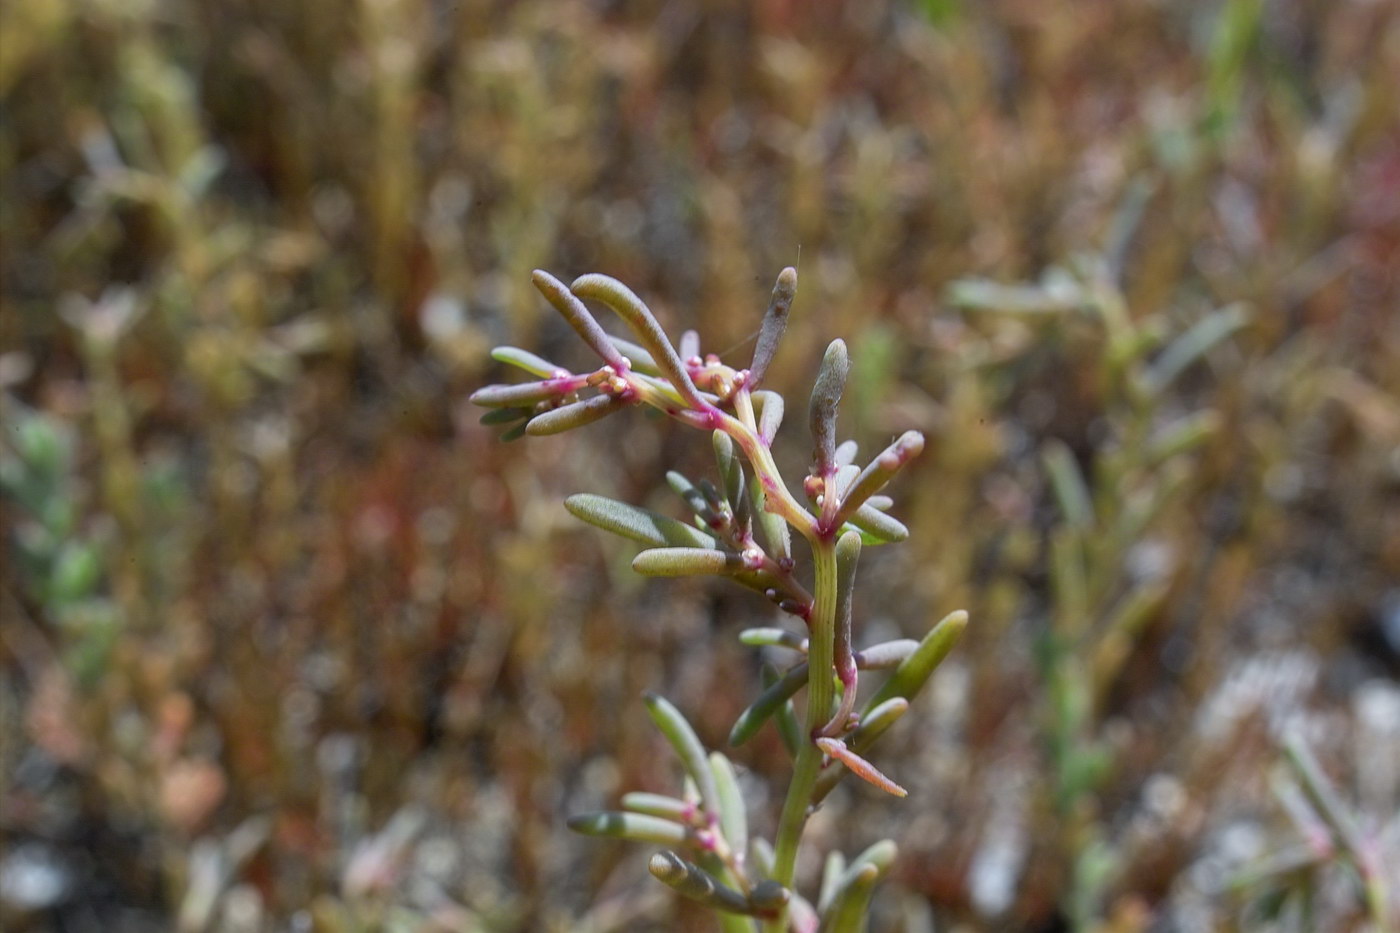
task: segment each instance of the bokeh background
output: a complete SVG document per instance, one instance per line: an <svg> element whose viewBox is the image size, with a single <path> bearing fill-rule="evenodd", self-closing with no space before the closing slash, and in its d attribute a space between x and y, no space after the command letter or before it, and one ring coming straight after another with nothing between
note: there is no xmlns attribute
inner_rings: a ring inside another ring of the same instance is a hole
<svg viewBox="0 0 1400 933"><path fill-rule="evenodd" d="M967 639L873 758L912 792L905 802L846 786L808 830L816 847L853 850L886 833L901 840L901 864L879 895L873 930L1358 930L1375 921L1301 771L1284 760L1289 735L1307 749L1379 858L1400 858L1400 5L1392 0L635 2L24 0L0 8L0 475L5 493L0 645L0 926L12 931L709 930L711 921L646 878L641 848L570 837L562 820L634 789L673 791L678 776L638 701L646 688L670 695L715 746L757 688L759 659L733 636L773 617L763 601L704 582L645 582L627 572L632 549L570 519L561 498L590 490L681 514L660 479L669 467L705 475L706 438L636 412L563 437L504 444L464 401L473 387L507 377L486 352L506 342L582 367L588 354L529 286L529 271L605 272L629 282L676 332L688 327L742 366L777 270L800 267L794 322L768 381L799 407L826 342L847 337L855 367L842 427L869 452L911 426L931 445L896 491L912 540L868 554L856 609L863 640L917 635L952 608L971 611ZM773 735L736 754L760 828L773 818L788 765ZM800 476L808 444L797 417L781 436L782 462Z"/></svg>

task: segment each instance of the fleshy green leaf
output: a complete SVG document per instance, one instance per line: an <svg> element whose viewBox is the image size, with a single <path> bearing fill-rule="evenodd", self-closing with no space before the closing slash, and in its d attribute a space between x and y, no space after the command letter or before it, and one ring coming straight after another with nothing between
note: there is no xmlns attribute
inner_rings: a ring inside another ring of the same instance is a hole
<svg viewBox="0 0 1400 933"><path fill-rule="evenodd" d="M719 516L711 507L704 493L685 476L675 471L669 471L666 475L667 482L671 489L679 495L699 518L708 525L719 520Z"/></svg>
<svg viewBox="0 0 1400 933"><path fill-rule="evenodd" d="M833 475L838 466L835 455L837 414L849 369L849 358L845 342L837 338L827 347L809 403L809 426L814 442L814 470L817 476L828 477Z"/></svg>
<svg viewBox="0 0 1400 933"><path fill-rule="evenodd" d="M825 913L829 908L838 891L838 885L844 874L847 866L844 854L837 850L831 850L828 854L824 863L817 905L818 912Z"/></svg>
<svg viewBox="0 0 1400 933"><path fill-rule="evenodd" d="M750 524L751 507L747 492L741 458L736 451L732 439L724 431L717 430L712 433L713 447L725 497L732 511L738 528L747 530Z"/></svg>
<svg viewBox="0 0 1400 933"><path fill-rule="evenodd" d="M782 517L766 510L762 482L753 482L748 484L752 502L752 512L755 517L755 523L761 530L762 538L769 554L776 561L790 560L792 551L790 527Z"/></svg>
<svg viewBox="0 0 1400 933"><path fill-rule="evenodd" d="M1060 276L1048 273L1042 285L1007 285L984 279L963 279L952 282L948 289L948 299L951 304L970 309L1029 314L1053 314L1076 310L1088 300L1081 286L1061 272Z"/></svg>
<svg viewBox="0 0 1400 933"><path fill-rule="evenodd" d="M740 632L739 637L740 642L746 645L758 647L767 646L779 646L806 653L806 639L796 633L777 628L766 627L746 629Z"/></svg>
<svg viewBox="0 0 1400 933"><path fill-rule="evenodd" d="M472 394L469 398L470 402L477 405L496 408L507 407L518 407L561 397L576 389L552 380L507 385L495 385L483 387Z"/></svg>
<svg viewBox="0 0 1400 933"><path fill-rule="evenodd" d="M908 463L922 452L925 442L921 433L909 430L869 463L846 491L836 521L838 526L876 494Z"/></svg>
<svg viewBox="0 0 1400 933"><path fill-rule="evenodd" d="M752 379L751 385L756 386L761 382L774 355L786 328L790 309L795 296L797 284L797 274L795 268L787 267L780 272L772 292L769 306L762 320L753 359L749 367Z"/></svg>
<svg viewBox="0 0 1400 933"><path fill-rule="evenodd" d="M716 540L706 532L685 523L640 507L592 494L577 494L566 498L565 506L575 517L610 532L653 547L670 547L712 549L717 546Z"/></svg>
<svg viewBox="0 0 1400 933"><path fill-rule="evenodd" d="M777 681L766 688L750 706L740 714L729 734L729 744L736 747L750 740L767 720L785 703L789 700L807 683L808 667L805 661L794 666Z"/></svg>
<svg viewBox="0 0 1400 933"><path fill-rule="evenodd" d="M542 270L535 270L532 274L532 283L594 352L620 373L626 369L623 358L596 320L578 298L556 278Z"/></svg>
<svg viewBox="0 0 1400 933"><path fill-rule="evenodd" d="M760 437L767 442L772 442L782 422L785 410L785 400L779 393L763 390L759 390L752 393L752 400L757 410L757 426Z"/></svg>
<svg viewBox="0 0 1400 933"><path fill-rule="evenodd" d="M543 379L556 378L569 375L568 370L525 350L513 347L503 346L491 350L491 357L498 362L512 365Z"/></svg>
<svg viewBox="0 0 1400 933"><path fill-rule="evenodd" d="M898 639L876 644L856 652L855 659L858 667L862 669L882 669L895 667L909 657L917 650L920 643L912 639Z"/></svg>
<svg viewBox="0 0 1400 933"><path fill-rule="evenodd" d="M839 673L843 668L854 667L854 658L851 647L852 609L855 577L861 551L861 538L857 532L847 532L841 536L836 545L837 582L836 629L835 661Z"/></svg>
<svg viewBox="0 0 1400 933"><path fill-rule="evenodd" d="M754 837L751 842L750 853L752 863L758 875L768 878L773 874L775 862L775 853L771 844L768 840L762 837Z"/></svg>
<svg viewBox="0 0 1400 933"><path fill-rule="evenodd" d="M682 823L689 823L695 813L695 806L683 800L659 794L644 792L630 792L622 796L621 804L625 810L635 813L647 815Z"/></svg>
<svg viewBox="0 0 1400 933"><path fill-rule="evenodd" d="M857 752L864 753L872 743L906 713L909 707L909 701L902 697L894 697L876 706L863 716L859 726L850 738L849 744Z"/></svg>
<svg viewBox="0 0 1400 933"><path fill-rule="evenodd" d="M680 894L717 910L740 914L753 915L756 909L743 895L723 884L713 876L698 866L688 862L671 851L654 854L648 866L651 874Z"/></svg>
<svg viewBox="0 0 1400 933"><path fill-rule="evenodd" d="M803 743L803 730L799 724L792 699L790 698L781 703L773 713L772 716L781 741L792 759L796 760ZM761 670L762 682L765 690L777 683L781 678L776 668L770 664L764 664Z"/></svg>
<svg viewBox="0 0 1400 933"><path fill-rule="evenodd" d="M856 701L857 684L856 665L851 643L852 627L852 607L855 576L861 549L861 537L856 531L850 531L842 535L835 547L837 586L837 601L835 617L833 664L843 687L840 704L826 730L830 734L843 734Z"/></svg>
<svg viewBox="0 0 1400 933"><path fill-rule="evenodd" d="M737 554L712 549L683 547L662 547L649 549L639 553L632 562L633 570L645 576L683 576L719 574L741 570L744 565Z"/></svg>
<svg viewBox="0 0 1400 933"><path fill-rule="evenodd" d="M720 806L719 823L725 839L734 853L746 853L748 842L748 826L744 800L732 763L727 757L718 752L711 752L709 758L710 769L715 781Z"/></svg>
<svg viewBox="0 0 1400 933"><path fill-rule="evenodd" d="M677 754L687 774L694 782L705 812L713 818L718 818L721 812L718 792L714 778L709 766L704 748L695 732L683 715L673 704L657 694L647 692L645 700L650 716Z"/></svg>
<svg viewBox="0 0 1400 933"><path fill-rule="evenodd" d="M888 870L898 852L893 842L885 840L875 844L854 858L833 885L832 895L825 911L820 933L861 933L875 884Z"/></svg>
<svg viewBox="0 0 1400 933"><path fill-rule="evenodd" d="M862 506L847 518L848 524L861 532L862 543L872 545L901 542L908 538L909 532L907 527L891 516L874 508L867 504Z"/></svg>
<svg viewBox="0 0 1400 933"><path fill-rule="evenodd" d="M494 408L489 410L479 419L479 423L486 425L497 425L514 423L530 416L531 410L527 408Z"/></svg>
<svg viewBox="0 0 1400 933"><path fill-rule="evenodd" d="M878 880L878 872L874 867L866 865L845 887L835 900L829 912L822 921L817 933L862 933L867 913L875 884Z"/></svg>
<svg viewBox="0 0 1400 933"><path fill-rule="evenodd" d="M649 308L626 285L611 277L599 274L587 274L575 279L570 288L579 298L590 298L608 305L630 326L661 372L689 404L700 409L707 407L690 378L674 348Z"/></svg>
<svg viewBox="0 0 1400 933"><path fill-rule="evenodd" d="M778 882L771 880L764 880L753 886L748 899L752 906L762 913L776 912L789 903L791 899L791 892Z"/></svg>
<svg viewBox="0 0 1400 933"><path fill-rule="evenodd" d="M585 835L609 837L667 845L682 845L690 840L692 834L685 826L667 819L636 813L607 811L580 815L569 818L567 825L571 830Z"/></svg>
<svg viewBox="0 0 1400 933"><path fill-rule="evenodd" d="M627 406L628 403L609 395L598 395L588 399L566 405L545 412L532 418L525 427L525 432L533 436L546 436L560 433L595 422Z"/></svg>
<svg viewBox="0 0 1400 933"><path fill-rule="evenodd" d="M940 620L921 641L918 649L896 668L889 678L872 697L866 707L871 711L889 698L900 697L913 700L962 635L968 620L967 612L959 609Z"/></svg>

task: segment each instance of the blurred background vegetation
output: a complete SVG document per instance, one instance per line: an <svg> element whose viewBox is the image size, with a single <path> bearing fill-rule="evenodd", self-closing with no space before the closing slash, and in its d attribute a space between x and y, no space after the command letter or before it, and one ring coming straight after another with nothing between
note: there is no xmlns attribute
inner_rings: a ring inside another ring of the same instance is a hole
<svg viewBox="0 0 1400 933"><path fill-rule="evenodd" d="M529 271L604 272L628 281L676 331L691 326L742 364L777 270L799 265L799 300L769 384L802 399L826 341L848 338L856 380L842 426L868 449L913 426L931 443L899 491L911 542L872 554L856 610L867 639L918 634L951 608L971 611L969 635L876 761L912 794L898 803L856 786L835 793L809 830L821 849L895 835L903 853L873 930L1345 930L1377 928L1387 908L1378 877L1400 861L1400 5L1392 0L645 2L23 0L0 9L0 475L4 491L0 653L0 926L13 931L707 930L707 922L645 876L642 851L569 837L562 817L675 779L637 699L644 688L665 691L717 746L758 684L758 661L733 638L772 609L722 588L634 579L626 547L573 523L560 500L574 490L613 495L679 514L659 480L671 466L703 475L708 443L640 414L559 438L502 445L463 399L502 374L485 351L507 342L579 365L585 352L530 288ZM772 814L787 764L773 735L740 756L757 815ZM809 443L795 424L779 440L799 471Z"/></svg>

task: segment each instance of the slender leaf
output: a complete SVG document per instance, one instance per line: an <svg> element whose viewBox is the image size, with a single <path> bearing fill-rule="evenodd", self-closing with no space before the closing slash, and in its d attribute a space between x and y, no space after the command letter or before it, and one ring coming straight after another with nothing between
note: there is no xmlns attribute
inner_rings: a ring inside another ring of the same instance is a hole
<svg viewBox="0 0 1400 933"><path fill-rule="evenodd" d="M779 393L763 390L759 390L752 393L752 401L758 411L757 429L762 440L769 443L773 440L782 422L785 411L785 400Z"/></svg>
<svg viewBox="0 0 1400 933"><path fill-rule="evenodd" d="M664 698L654 693L646 693L645 702L652 719L671 745L680 759L688 776L694 781L704 810L713 819L717 819L721 812L718 792L714 778L709 766L704 748L690 724L676 707Z"/></svg>
<svg viewBox="0 0 1400 933"><path fill-rule="evenodd" d="M681 845L691 840L693 834L687 827L668 819L637 813L612 811L579 815L569 818L567 824L570 829L584 835L601 836L668 845Z"/></svg>
<svg viewBox="0 0 1400 933"><path fill-rule="evenodd" d="M730 745L736 747L749 741L767 720L785 703L789 700L807 683L808 667L805 661L789 669L780 679L768 686L750 706L740 714L732 729L728 740Z"/></svg>
<svg viewBox="0 0 1400 933"><path fill-rule="evenodd" d="M657 817L685 824L689 823L695 815L696 807L690 802L659 794L644 792L630 792L622 796L621 804L626 811Z"/></svg>
<svg viewBox="0 0 1400 933"><path fill-rule="evenodd" d="M648 865L651 874L680 894L714 909L734 913L750 915L755 914L755 907L741 894L728 887L702 868L686 861L676 854L668 851L655 854Z"/></svg>
<svg viewBox="0 0 1400 933"><path fill-rule="evenodd" d="M922 452L925 442L921 433L909 430L869 463L845 492L843 501L836 520L838 526L882 489L904 466Z"/></svg>
<svg viewBox="0 0 1400 933"><path fill-rule="evenodd" d="M552 409L534 417L525 427L525 432L533 436L545 436L559 433L595 422L627 406L630 403L608 395L598 395L591 398Z"/></svg>
<svg viewBox="0 0 1400 933"><path fill-rule="evenodd" d="M709 758L710 769L716 785L720 805L719 821L725 840L733 852L741 855L747 851L748 841L748 826L744 799L731 761L720 752L711 752Z"/></svg>
<svg viewBox="0 0 1400 933"><path fill-rule="evenodd" d="M565 506L575 517L610 532L653 547L672 547L714 549L718 544L711 535L690 525L646 509L594 494L577 494L566 498Z"/></svg>
<svg viewBox="0 0 1400 933"><path fill-rule="evenodd" d="M602 328L579 299L557 279L544 270L535 270L532 274L532 283L594 352L620 373L626 370L625 362Z"/></svg>
<svg viewBox="0 0 1400 933"><path fill-rule="evenodd" d="M832 477L839 465L836 460L836 427L838 410L849 370L849 358L845 342L837 338L827 348L811 396L809 406L809 426L814 442L814 474L823 477Z"/></svg>
<svg viewBox="0 0 1400 933"><path fill-rule="evenodd" d="M494 348L491 352L491 357L496 361L515 366L543 379L559 378L570 375L568 370L526 350L507 346Z"/></svg>
<svg viewBox="0 0 1400 933"><path fill-rule="evenodd" d="M661 372L693 408L706 409L709 405L703 401L675 349L650 310L626 285L611 277L599 274L587 274L575 279L570 288L579 298L591 298L609 306L630 326Z"/></svg>
<svg viewBox="0 0 1400 933"><path fill-rule="evenodd" d="M794 267L786 267L780 273L774 286L770 302L761 324L753 359L749 367L751 374L751 386L757 386L762 380L775 354L786 327L797 284L797 274Z"/></svg>
<svg viewBox="0 0 1400 933"><path fill-rule="evenodd" d="M887 543L897 543L908 539L909 533L908 528L902 523L885 513L875 509L867 504L862 506L849 516L847 522L861 533L862 543L869 545L875 545Z"/></svg>
<svg viewBox="0 0 1400 933"><path fill-rule="evenodd" d="M738 554L711 549L684 547L662 547L642 551L633 559L632 566L633 570L645 576L684 576L720 574L742 570L743 564Z"/></svg>
<svg viewBox="0 0 1400 933"><path fill-rule="evenodd" d="M919 642L912 639L897 639L867 647L855 653L856 664L861 669L883 669L895 667L912 655L919 648Z"/></svg>
<svg viewBox="0 0 1400 933"><path fill-rule="evenodd" d="M959 610L949 614L937 623L921 641L918 649L896 668L892 675L875 693L867 705L867 710L873 710L885 701L895 697L901 697L912 700L922 688L962 635L968 620L967 611Z"/></svg>
<svg viewBox="0 0 1400 933"><path fill-rule="evenodd" d="M779 646L791 649L805 654L807 647L806 639L795 633L780 628L750 628L740 632L739 639L742 644L758 647L767 646Z"/></svg>

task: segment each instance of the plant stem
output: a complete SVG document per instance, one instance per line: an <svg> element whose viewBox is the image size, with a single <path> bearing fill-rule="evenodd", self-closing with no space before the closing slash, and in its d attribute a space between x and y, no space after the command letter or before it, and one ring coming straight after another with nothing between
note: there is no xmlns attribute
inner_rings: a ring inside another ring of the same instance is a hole
<svg viewBox="0 0 1400 933"><path fill-rule="evenodd" d="M812 515L794 497L783 482L768 446L760 439L756 431L738 419L719 411L719 422L716 426L725 431L740 446L763 488L767 501L767 510L781 516L799 533L811 540L815 538L816 522Z"/></svg>
<svg viewBox="0 0 1400 933"><path fill-rule="evenodd" d="M837 578L835 544L832 540L819 538L811 541L815 575L815 600L810 620L808 697L806 717L807 735L798 755L779 823L775 849L774 879L790 889L794 878L798 848L807 817L807 812L823 755L811 737L827 722L834 695L833 674L833 648L837 595ZM772 933L782 933L786 928L785 913L769 923L765 928Z"/></svg>
<svg viewBox="0 0 1400 933"><path fill-rule="evenodd" d="M663 381L628 371L625 378L640 400L694 427L721 429L739 445L764 490L767 510L784 518L797 532L810 540L816 535L816 520L791 493L783 482L768 446L759 436L755 426L710 405L702 409L690 406L682 400L673 387ZM752 410L750 405L747 416L752 423Z"/></svg>

